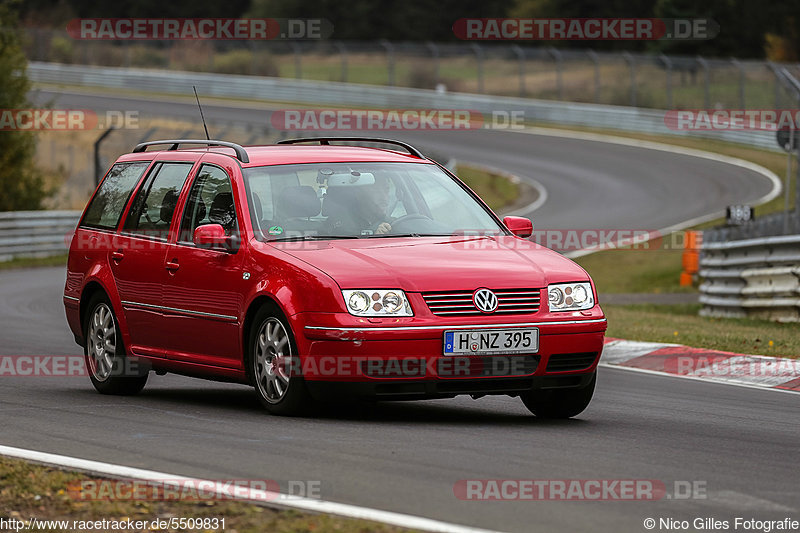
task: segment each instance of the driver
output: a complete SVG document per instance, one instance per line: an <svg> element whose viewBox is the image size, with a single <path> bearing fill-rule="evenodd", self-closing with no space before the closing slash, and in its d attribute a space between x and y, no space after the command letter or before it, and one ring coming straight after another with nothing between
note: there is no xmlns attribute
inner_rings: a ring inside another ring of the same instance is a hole
<svg viewBox="0 0 800 533"><path fill-rule="evenodd" d="M392 231L392 227L390 214L394 208L391 196L392 183L389 177L375 176L374 184L349 187L336 187L336 193L334 197L332 188L325 197L323 211L328 207L328 231L338 235L357 235L386 234Z"/></svg>
<svg viewBox="0 0 800 533"><path fill-rule="evenodd" d="M375 234L385 234L391 231L392 227L389 221L391 208L390 201L391 183L388 178L381 176L375 176L375 184L364 187L363 195L362 214L365 229L374 231Z"/></svg>

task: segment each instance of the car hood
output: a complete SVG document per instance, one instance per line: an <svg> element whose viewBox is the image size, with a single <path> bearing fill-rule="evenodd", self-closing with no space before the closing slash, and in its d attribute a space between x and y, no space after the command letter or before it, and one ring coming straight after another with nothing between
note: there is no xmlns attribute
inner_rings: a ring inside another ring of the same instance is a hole
<svg viewBox="0 0 800 533"><path fill-rule="evenodd" d="M588 276L581 267L556 252L526 240L509 236L487 237L438 237L355 239L270 243L275 247L307 263L331 276L342 289L355 288L399 288L410 292L466 290L482 287L500 289L545 287L549 283L588 280Z"/></svg>

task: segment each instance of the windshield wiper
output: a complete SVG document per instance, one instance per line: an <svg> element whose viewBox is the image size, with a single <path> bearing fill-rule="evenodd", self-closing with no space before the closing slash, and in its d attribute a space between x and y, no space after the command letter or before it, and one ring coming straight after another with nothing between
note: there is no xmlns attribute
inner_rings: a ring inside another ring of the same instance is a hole
<svg viewBox="0 0 800 533"><path fill-rule="evenodd" d="M293 241L316 240L324 240L347 239L357 239L361 236L343 235L302 235L300 236L294 236L268 240L267 242L286 242Z"/></svg>
<svg viewBox="0 0 800 533"><path fill-rule="evenodd" d="M432 233L412 233L394 234L389 233L385 234L374 234L365 237L370 238L377 238L400 237L447 237L452 236L452 234Z"/></svg>

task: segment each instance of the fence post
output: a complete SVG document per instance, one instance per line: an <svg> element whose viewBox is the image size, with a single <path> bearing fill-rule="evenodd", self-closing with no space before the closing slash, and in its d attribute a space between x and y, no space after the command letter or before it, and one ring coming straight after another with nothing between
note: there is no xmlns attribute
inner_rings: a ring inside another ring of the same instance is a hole
<svg viewBox="0 0 800 533"><path fill-rule="evenodd" d="M780 74L776 66L773 62L768 60L766 63L768 68L772 71L775 77L775 92L774 90L775 103L774 108L779 110L780 106Z"/></svg>
<svg viewBox="0 0 800 533"><path fill-rule="evenodd" d="M631 107L636 107L636 80L635 59L629 52L625 51L621 54L627 63L628 63L630 71L630 103Z"/></svg>
<svg viewBox="0 0 800 533"><path fill-rule="evenodd" d="M552 47L548 47L547 50L548 52L554 60L556 66L557 84L558 99L564 101L563 92L563 81L562 77L563 63L563 57L560 51Z"/></svg>
<svg viewBox="0 0 800 533"><path fill-rule="evenodd" d="M600 103L600 72L599 57L595 51L591 49L586 51L594 64L594 99L595 103Z"/></svg>
<svg viewBox="0 0 800 533"><path fill-rule="evenodd" d="M796 160L795 191L795 214L797 219L796 222L800 227L800 143L799 141L795 152ZM798 93L797 100L797 109L800 109L800 93ZM794 134L798 136L798 130L794 128Z"/></svg>
<svg viewBox="0 0 800 533"><path fill-rule="evenodd" d="M739 91L740 109L745 109L745 74L744 67L741 62L734 58L731 58L731 63L738 69L739 73Z"/></svg>
<svg viewBox="0 0 800 533"><path fill-rule="evenodd" d="M394 47L387 39L383 39L379 41L381 45L385 48L387 56L387 83L390 87L395 85L395 66Z"/></svg>
<svg viewBox="0 0 800 533"><path fill-rule="evenodd" d="M301 52L300 45L296 42L290 40L290 45L293 51L294 58L295 62L295 79L302 79L302 73Z"/></svg>
<svg viewBox="0 0 800 533"><path fill-rule="evenodd" d="M477 71L478 93L482 94L484 93L483 60L483 50L478 43L472 42L471 47L476 55L477 67Z"/></svg>
<svg viewBox="0 0 800 533"><path fill-rule="evenodd" d="M708 110L710 107L710 91L709 86L710 82L709 67L708 63L705 59L698 55L696 58L697 63L703 68L704 72L704 107Z"/></svg>
<svg viewBox="0 0 800 533"><path fill-rule="evenodd" d="M659 58L664 64L666 68L666 87L667 109L672 109L672 70L673 66L672 62L666 55L662 53Z"/></svg>
<svg viewBox="0 0 800 533"><path fill-rule="evenodd" d="M519 97L524 97L526 92L525 85L525 53L522 48L518 45L515 44L511 46L512 51L517 55L518 61L519 89Z"/></svg>
<svg viewBox="0 0 800 533"><path fill-rule="evenodd" d="M438 85L440 81L440 55L438 46L434 43L430 41L426 41L426 46L429 50L432 58L434 62L434 86Z"/></svg>
<svg viewBox="0 0 800 533"><path fill-rule="evenodd" d="M94 163L95 185L98 186L102 177L102 165L100 157L100 145L106 138L115 128L113 125L104 132L98 137L94 144Z"/></svg>
<svg viewBox="0 0 800 533"><path fill-rule="evenodd" d="M792 128L789 133L789 142L787 152L787 161L785 183L784 187L785 191L784 200L783 227L783 234L785 235L789 234L789 215L790 193L791 174L793 150L796 131Z"/></svg>
<svg viewBox="0 0 800 533"><path fill-rule="evenodd" d="M345 46L343 42L339 41L335 41L331 44L338 50L341 58L341 82L347 82L348 76L348 70L347 51Z"/></svg>

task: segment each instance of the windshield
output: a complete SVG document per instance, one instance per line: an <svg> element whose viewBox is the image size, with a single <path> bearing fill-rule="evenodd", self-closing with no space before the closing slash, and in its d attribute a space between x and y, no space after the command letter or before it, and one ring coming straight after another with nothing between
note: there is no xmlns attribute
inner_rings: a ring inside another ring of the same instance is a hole
<svg viewBox="0 0 800 533"><path fill-rule="evenodd" d="M269 240L348 238L370 238L398 236L435 236L471 233L499 233L504 231L491 214L454 180L435 165L412 163L317 163L313 164L281 165L247 168L244 174L254 229L260 239Z"/></svg>

